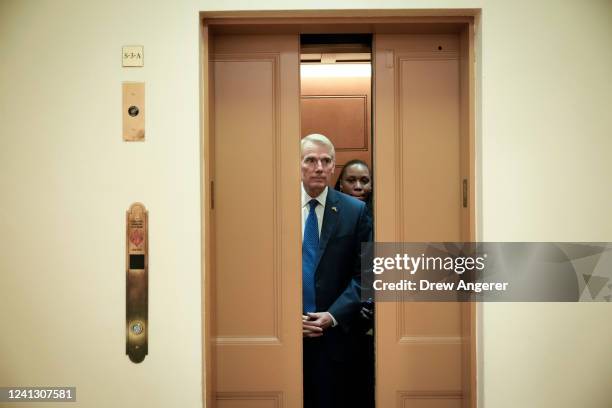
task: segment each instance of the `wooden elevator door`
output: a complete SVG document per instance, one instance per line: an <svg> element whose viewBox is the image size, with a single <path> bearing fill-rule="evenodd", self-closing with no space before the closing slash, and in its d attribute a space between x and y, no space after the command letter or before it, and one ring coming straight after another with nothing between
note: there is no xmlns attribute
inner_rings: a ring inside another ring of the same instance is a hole
<svg viewBox="0 0 612 408"><path fill-rule="evenodd" d="M218 35L213 38L210 56L212 119L214 206L212 210L212 308L213 399L218 408L275 407L300 407L302 403L301 272L301 249L299 149L299 35Z"/></svg>
<svg viewBox="0 0 612 408"><path fill-rule="evenodd" d="M437 35L382 34L374 37L375 61L375 157L375 235L378 242L458 242L468 238L463 230L462 187L463 174L461 153L466 142L461 102L461 42L458 34ZM376 306L377 407L446 408L470 407L468 343L470 339L470 305L454 302L379 302Z"/></svg>
<svg viewBox="0 0 612 408"><path fill-rule="evenodd" d="M210 52L212 179L214 183L214 206L211 217L212 353L213 399L220 408L301 407L302 401L301 279L301 247L299 151L300 127L299 34L214 35ZM374 36L374 140L375 232L377 241L401 242L454 241L467 240L465 213L461 205L461 182L465 175L464 93L462 47L459 35L412 35L382 34ZM475 373L469 368L472 319L465 304L451 303L378 303L376 306L377 407L467 408L473 399L468 390Z"/></svg>

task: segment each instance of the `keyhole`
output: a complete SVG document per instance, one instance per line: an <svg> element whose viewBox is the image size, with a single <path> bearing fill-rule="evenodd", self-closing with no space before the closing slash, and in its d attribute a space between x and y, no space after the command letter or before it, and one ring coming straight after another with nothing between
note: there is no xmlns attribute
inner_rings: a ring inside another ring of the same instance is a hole
<svg viewBox="0 0 612 408"><path fill-rule="evenodd" d="M130 106L128 109L128 114L132 117L134 117L138 115L139 114L139 110L138 107L134 106Z"/></svg>

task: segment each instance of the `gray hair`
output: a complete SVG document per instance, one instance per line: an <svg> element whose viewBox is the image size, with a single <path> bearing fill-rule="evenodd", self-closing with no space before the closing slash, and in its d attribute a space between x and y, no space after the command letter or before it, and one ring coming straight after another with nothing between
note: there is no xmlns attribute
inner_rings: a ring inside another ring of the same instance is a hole
<svg viewBox="0 0 612 408"><path fill-rule="evenodd" d="M325 136L321 134L310 134L301 139L301 153L303 154L305 144L309 142L314 144L323 145L327 147L332 158L335 158L335 149L333 143Z"/></svg>

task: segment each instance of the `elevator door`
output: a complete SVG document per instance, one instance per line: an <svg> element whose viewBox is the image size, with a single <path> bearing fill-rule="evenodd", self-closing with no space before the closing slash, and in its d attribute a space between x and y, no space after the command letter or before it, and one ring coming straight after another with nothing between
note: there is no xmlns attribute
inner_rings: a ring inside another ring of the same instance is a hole
<svg viewBox="0 0 612 408"><path fill-rule="evenodd" d="M300 407L302 402L301 273L301 256L299 146L299 35L218 35L213 38L210 56L212 119L212 179L214 183L214 200L212 212L212 319L211 332L214 406L221 408L272 407Z"/></svg>
<svg viewBox="0 0 612 408"><path fill-rule="evenodd" d="M299 168L299 34L213 35L210 62L212 180L214 184L214 207L211 214L211 284L212 395L217 407L300 407L302 403L301 296L301 254ZM375 232L377 241L457 241L469 239L462 203L462 183L467 156L465 123L466 105L465 54L460 35L383 35L374 36L374 156ZM473 316L469 305L453 303L377 303L376 307L376 407L467 408L474 403L472 353Z"/></svg>
<svg viewBox="0 0 612 408"><path fill-rule="evenodd" d="M459 35L385 35L375 35L375 112L374 160L375 190L375 237L380 242L457 242L466 236L462 229L462 157L464 139L461 100L460 60L461 44ZM470 407L469 382L469 351L471 315L469 305L458 303L395 302L391 303L379 302L376 306L376 381L377 407L446 408Z"/></svg>

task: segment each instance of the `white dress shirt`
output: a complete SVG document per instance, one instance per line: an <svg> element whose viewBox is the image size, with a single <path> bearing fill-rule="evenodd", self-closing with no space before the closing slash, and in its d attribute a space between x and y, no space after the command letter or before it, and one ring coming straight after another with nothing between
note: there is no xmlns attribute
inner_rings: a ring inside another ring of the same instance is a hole
<svg viewBox="0 0 612 408"><path fill-rule="evenodd" d="M310 211L310 207L309 203L313 198L317 200L318 204L315 208L315 213L317 218L319 238L320 239L323 221L324 211L329 187L326 187L320 195L316 197L310 197L304 188L303 183L302 184L302 239L304 234L305 224ZM338 323L331 313L327 312L330 316L332 320L332 327L335 327Z"/></svg>

